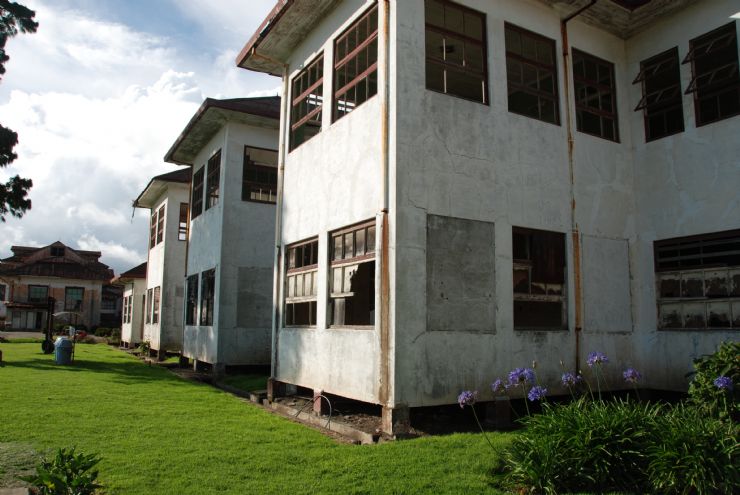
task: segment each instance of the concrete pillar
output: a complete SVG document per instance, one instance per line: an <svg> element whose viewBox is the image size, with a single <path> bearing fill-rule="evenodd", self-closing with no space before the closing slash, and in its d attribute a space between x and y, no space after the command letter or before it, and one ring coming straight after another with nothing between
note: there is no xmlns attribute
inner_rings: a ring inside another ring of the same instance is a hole
<svg viewBox="0 0 740 495"><path fill-rule="evenodd" d="M384 433L392 435L408 433L410 429L410 410L408 406L402 404L395 407L395 408L384 406L382 409L381 428Z"/></svg>
<svg viewBox="0 0 740 495"><path fill-rule="evenodd" d="M267 397L270 402L277 398L281 397L285 395L285 385L271 377L267 380Z"/></svg>
<svg viewBox="0 0 740 495"><path fill-rule="evenodd" d="M494 401L485 403L485 423L495 428L509 428L512 426L511 419L511 409L509 397L496 397Z"/></svg>
<svg viewBox="0 0 740 495"><path fill-rule="evenodd" d="M193 370L197 372L201 372L205 371L205 363L194 358L193 363Z"/></svg>
<svg viewBox="0 0 740 495"><path fill-rule="evenodd" d="M315 415L319 416L326 415L330 413L330 404L328 403L323 391L315 388L313 395L313 410Z"/></svg>

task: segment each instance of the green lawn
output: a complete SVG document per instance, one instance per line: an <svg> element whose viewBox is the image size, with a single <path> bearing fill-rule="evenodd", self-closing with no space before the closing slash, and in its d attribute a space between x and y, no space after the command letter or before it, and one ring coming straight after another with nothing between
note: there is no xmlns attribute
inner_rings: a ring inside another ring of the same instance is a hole
<svg viewBox="0 0 740 495"><path fill-rule="evenodd" d="M419 493L500 493L491 487L490 470L495 458L481 435L460 434L369 446L341 445L313 430L267 413L258 407L207 385L183 381L159 366L148 366L130 355L103 345L77 345L75 366L57 367L52 356L41 354L39 344L0 344L6 366L0 368L0 466L7 465L8 457L17 458L17 453L42 452L64 446L75 446L87 453L99 453L102 457L100 478L109 494L135 494L278 493L282 494ZM512 435L494 433L490 438L499 446L507 445ZM0 468L0 483L7 482Z"/></svg>

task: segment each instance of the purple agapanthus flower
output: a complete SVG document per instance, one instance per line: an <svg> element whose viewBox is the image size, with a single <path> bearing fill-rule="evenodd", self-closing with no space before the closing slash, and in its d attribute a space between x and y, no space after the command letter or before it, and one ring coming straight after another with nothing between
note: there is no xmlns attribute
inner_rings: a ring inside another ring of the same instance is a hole
<svg viewBox="0 0 740 495"><path fill-rule="evenodd" d="M604 353L598 352L591 352L588 356L587 361L587 365L590 367L597 365L605 364L609 362L608 358Z"/></svg>
<svg viewBox="0 0 740 495"><path fill-rule="evenodd" d="M733 390L733 382L731 378L727 376L719 376L712 382L717 388L730 391Z"/></svg>
<svg viewBox="0 0 740 495"><path fill-rule="evenodd" d="M492 392L496 393L500 393L504 391L506 387L501 379L497 379L491 384L491 388Z"/></svg>
<svg viewBox="0 0 740 495"><path fill-rule="evenodd" d="M477 399L478 391L467 391L463 391L458 397L458 402L461 408L463 408L467 405L472 406L476 403Z"/></svg>
<svg viewBox="0 0 740 495"><path fill-rule="evenodd" d="M582 381L582 377L571 372L567 372L562 375L561 380L563 386L569 387L573 387Z"/></svg>
<svg viewBox="0 0 740 495"><path fill-rule="evenodd" d="M510 387L522 385L522 386L528 383L535 383L535 373L533 369L529 368L517 368L508 373L508 386Z"/></svg>
<svg viewBox="0 0 740 495"><path fill-rule="evenodd" d="M533 402L536 402L542 400L546 397L547 391L546 387L539 386L535 386L528 392L528 399Z"/></svg>
<svg viewBox="0 0 740 495"><path fill-rule="evenodd" d="M628 383L636 384L642 377L642 374L634 368L628 368L623 372L623 376L624 380Z"/></svg>

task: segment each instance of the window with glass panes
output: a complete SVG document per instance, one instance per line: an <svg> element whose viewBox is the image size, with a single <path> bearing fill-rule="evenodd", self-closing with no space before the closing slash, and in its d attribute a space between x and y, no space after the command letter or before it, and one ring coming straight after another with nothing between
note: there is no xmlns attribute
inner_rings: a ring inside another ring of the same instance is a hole
<svg viewBox="0 0 740 495"><path fill-rule="evenodd" d="M274 150L245 146L244 151L243 167L242 200L267 203L276 203L277 199L278 171L278 152Z"/></svg>
<svg viewBox="0 0 740 495"><path fill-rule="evenodd" d="M196 325L198 321L197 317L198 303L198 293L199 275L195 274L187 278L186 308L185 321L186 325Z"/></svg>
<svg viewBox="0 0 740 495"><path fill-rule="evenodd" d="M375 245L376 230L374 221L331 233L331 266L329 307L330 325L335 326L373 326L375 322Z"/></svg>
<svg viewBox="0 0 740 495"><path fill-rule="evenodd" d="M204 183L205 165L193 174L193 181L191 203L192 207L191 212L191 220L195 218L201 214L203 210L203 191Z"/></svg>
<svg viewBox="0 0 740 495"><path fill-rule="evenodd" d="M180 203L179 217L178 226L178 240L182 241L186 241L188 236L188 213L189 207L188 203Z"/></svg>
<svg viewBox="0 0 740 495"><path fill-rule="evenodd" d="M201 299L200 303L200 325L207 326L213 325L214 311L215 287L215 269L211 269L201 273L201 286L200 295Z"/></svg>
<svg viewBox="0 0 740 495"><path fill-rule="evenodd" d="M34 285L29 285L28 294L28 302L47 302L49 290L48 286Z"/></svg>
<svg viewBox="0 0 740 495"><path fill-rule="evenodd" d="M82 307L84 292L84 288L78 287L65 287L65 311L80 311Z"/></svg>
<svg viewBox="0 0 740 495"><path fill-rule="evenodd" d="M640 62L640 71L632 84L642 84L642 98L636 107L634 111L642 111L644 116L645 140L651 141L684 131L684 123L678 52L677 47Z"/></svg>
<svg viewBox="0 0 740 495"><path fill-rule="evenodd" d="M207 179L206 202L205 209L207 210L212 207L217 205L219 200L220 182L220 172L221 152L220 150L207 161Z"/></svg>
<svg viewBox="0 0 740 495"><path fill-rule="evenodd" d="M314 239L287 246L286 251L286 276L284 300L285 315L284 320L286 326L316 326L318 268L318 239Z"/></svg>
<svg viewBox="0 0 740 495"><path fill-rule="evenodd" d="M324 58L322 53L303 70L293 78L291 89L291 118L290 150L294 149L320 132L321 128L323 97L323 68Z"/></svg>
<svg viewBox="0 0 740 495"><path fill-rule="evenodd" d="M156 244L162 243L164 236L165 212L165 205L162 205L158 211L157 227L156 240Z"/></svg>
<svg viewBox="0 0 740 495"><path fill-rule="evenodd" d="M573 48L572 57L576 114L576 126L578 131L613 141L619 142L618 122L617 118L616 85L614 64Z"/></svg>

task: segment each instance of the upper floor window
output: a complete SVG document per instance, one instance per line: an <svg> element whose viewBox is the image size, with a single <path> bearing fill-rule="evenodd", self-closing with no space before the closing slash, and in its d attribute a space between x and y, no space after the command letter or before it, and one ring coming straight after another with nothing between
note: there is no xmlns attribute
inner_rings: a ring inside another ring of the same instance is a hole
<svg viewBox="0 0 740 495"><path fill-rule="evenodd" d="M157 228L157 212L156 210L152 212L150 219L149 247L151 249L157 244L156 240Z"/></svg>
<svg viewBox="0 0 740 495"><path fill-rule="evenodd" d="M270 203L276 203L277 199L278 169L278 151L246 146L244 150L242 193L242 201L252 201Z"/></svg>
<svg viewBox="0 0 740 495"><path fill-rule="evenodd" d="M702 235L662 240L654 242L655 268L659 318L658 325L660 329L740 329L740 230L735 230Z"/></svg>
<svg viewBox="0 0 740 495"><path fill-rule="evenodd" d="M740 76L738 65L737 33L735 22L732 22L690 41L690 50L682 63L691 63L692 71L692 79L685 94L694 94L696 125L700 126L740 114Z"/></svg>
<svg viewBox="0 0 740 495"><path fill-rule="evenodd" d="M52 246L50 250L50 253L52 257L63 257L65 254L65 248L60 246Z"/></svg>
<svg viewBox="0 0 740 495"><path fill-rule="evenodd" d="M324 58L322 53L297 75L293 78L291 94L292 99L291 112L291 120L290 149L294 149L320 132L321 128L323 97L323 66Z"/></svg>
<svg viewBox="0 0 740 495"><path fill-rule="evenodd" d="M557 73L555 49L555 41L532 32L507 23L505 27L507 77L508 93L508 111L559 125L559 106Z"/></svg>
<svg viewBox="0 0 740 495"><path fill-rule="evenodd" d="M616 85L614 64L577 50L573 48L572 55L576 110L576 122L578 131L614 141L619 143L616 97Z"/></svg>
<svg viewBox="0 0 740 495"><path fill-rule="evenodd" d="M220 187L220 172L221 152L220 150L208 160L207 167L207 192L206 190L207 200L205 208L206 210L218 204Z"/></svg>
<svg viewBox="0 0 740 495"><path fill-rule="evenodd" d="M643 110L646 142L684 131L683 109L679 66L678 49L674 48L641 62L639 73L632 84L642 83L642 98L635 109L635 111Z"/></svg>
<svg viewBox="0 0 740 495"><path fill-rule="evenodd" d="M205 166L202 166L193 176L193 181L191 203L192 207L191 214L191 220L195 218L201 214L203 210L203 190Z"/></svg>
<svg viewBox="0 0 740 495"><path fill-rule="evenodd" d="M332 326L372 326L375 322L375 245L376 229L374 221L332 233L331 240L330 316Z"/></svg>
<svg viewBox="0 0 740 495"><path fill-rule="evenodd" d="M334 109L333 120L335 121L352 111L377 93L378 24L378 8L377 4L357 20L341 35L337 38L334 44Z"/></svg>
<svg viewBox="0 0 740 495"><path fill-rule="evenodd" d="M486 19L485 14L446 0L425 0L426 70L426 88L432 90L487 104L488 100L486 29Z"/></svg>
<svg viewBox="0 0 740 495"><path fill-rule="evenodd" d="M65 311L80 311L82 308L83 299L84 295L84 288L78 287L65 287Z"/></svg>
<svg viewBox="0 0 740 495"><path fill-rule="evenodd" d="M284 300L286 326L316 326L317 300L318 266L318 240L314 239L308 241L288 246L286 253L286 280Z"/></svg>
<svg viewBox="0 0 740 495"><path fill-rule="evenodd" d="M164 238L165 212L165 205L162 205L158 211L157 227L156 240L156 245L162 242Z"/></svg>
<svg viewBox="0 0 740 495"><path fill-rule="evenodd" d="M188 203L180 203L179 219L178 224L178 240L183 241L187 240L188 232Z"/></svg>
<svg viewBox="0 0 740 495"><path fill-rule="evenodd" d="M33 285L29 285L28 292L28 302L47 302L49 295L49 286Z"/></svg>

